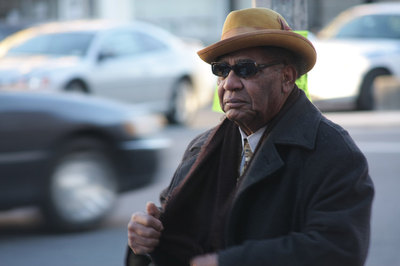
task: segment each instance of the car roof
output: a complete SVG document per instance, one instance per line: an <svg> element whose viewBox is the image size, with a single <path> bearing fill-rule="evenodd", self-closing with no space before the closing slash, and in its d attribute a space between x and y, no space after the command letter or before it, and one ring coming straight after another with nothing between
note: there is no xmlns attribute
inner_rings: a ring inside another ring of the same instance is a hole
<svg viewBox="0 0 400 266"><path fill-rule="evenodd" d="M346 10L354 16L370 15L375 14L400 14L400 3L398 2L387 2L383 3L374 3L358 5Z"/></svg>
<svg viewBox="0 0 400 266"><path fill-rule="evenodd" d="M91 31L93 32L105 30L117 28L122 28L127 27L141 29L146 29L150 28L153 30L162 30L157 27L148 23L141 21L134 21L126 22L110 20L75 20L71 21L65 21L49 22L40 24L24 29L23 32L47 33L56 32L84 31Z"/></svg>
<svg viewBox="0 0 400 266"><path fill-rule="evenodd" d="M91 32L93 33L115 29L132 29L144 32L152 33L152 35L169 43L173 43L177 44L183 41L182 40L168 31L147 22L136 20L126 22L122 21L98 19L97 20L89 19L87 20L79 20L65 21L49 22L29 27L15 33L0 42L0 56L2 56L11 46L24 41L38 34L59 33L74 32Z"/></svg>
<svg viewBox="0 0 400 266"><path fill-rule="evenodd" d="M338 15L329 23L318 32L317 36L322 39L329 38L336 29L340 27L344 24L353 19L358 17L370 15L392 15L390 14L400 15L400 2L386 2L384 3L374 3L357 5L345 10Z"/></svg>

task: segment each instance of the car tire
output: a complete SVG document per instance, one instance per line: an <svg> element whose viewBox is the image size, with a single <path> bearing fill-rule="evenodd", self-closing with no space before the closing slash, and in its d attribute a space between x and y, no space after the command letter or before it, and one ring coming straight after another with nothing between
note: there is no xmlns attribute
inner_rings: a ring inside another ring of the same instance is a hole
<svg viewBox="0 0 400 266"><path fill-rule="evenodd" d="M170 124L189 125L193 120L196 114L198 109L198 105L197 100L194 94L194 89L190 81L186 79L178 81L174 88L169 110L167 114L167 118Z"/></svg>
<svg viewBox="0 0 400 266"><path fill-rule="evenodd" d="M43 208L46 220L53 229L64 231L78 231L92 228L98 225L108 213L114 204L117 196L117 188L116 177L111 161L107 155L106 150L100 141L92 139L88 139L84 138L70 142L62 149L55 162L50 175L46 199Z"/></svg>
<svg viewBox="0 0 400 266"><path fill-rule="evenodd" d="M82 81L76 80L72 80L65 86L65 90L66 92L83 93L87 93L88 91L87 87L85 85Z"/></svg>
<svg viewBox="0 0 400 266"><path fill-rule="evenodd" d="M390 75L390 74L387 70L383 69L377 69L368 73L365 77L362 83L359 96L357 100L356 106L357 110L374 110L376 106L376 98L375 96L376 92L374 83L375 83L376 78L386 75Z"/></svg>

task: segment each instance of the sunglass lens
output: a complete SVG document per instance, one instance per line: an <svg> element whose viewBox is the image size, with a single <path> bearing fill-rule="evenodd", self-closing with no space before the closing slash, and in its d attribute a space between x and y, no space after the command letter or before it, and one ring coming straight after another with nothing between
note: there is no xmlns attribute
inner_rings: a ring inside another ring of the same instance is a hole
<svg viewBox="0 0 400 266"><path fill-rule="evenodd" d="M235 65L235 72L239 77L244 78L250 77L256 74L258 70L255 64L250 62L243 62Z"/></svg>
<svg viewBox="0 0 400 266"><path fill-rule="evenodd" d="M247 78L255 75L258 71L256 64L253 62L241 62L231 66L226 63L211 63L213 75L214 74L220 77L226 78L229 74L229 72L233 69L236 75L242 78Z"/></svg>
<svg viewBox="0 0 400 266"><path fill-rule="evenodd" d="M229 65L224 63L213 63L212 66L212 70L213 74L214 74L220 77L224 77L228 76L229 73L231 69Z"/></svg>

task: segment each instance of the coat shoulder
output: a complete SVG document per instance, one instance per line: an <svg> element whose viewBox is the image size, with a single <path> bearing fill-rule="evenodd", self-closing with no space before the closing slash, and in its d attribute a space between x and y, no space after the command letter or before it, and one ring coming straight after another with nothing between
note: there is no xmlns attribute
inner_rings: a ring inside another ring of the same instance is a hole
<svg viewBox="0 0 400 266"><path fill-rule="evenodd" d="M362 154L361 150L360 150L351 136L348 131L341 126L326 118L327 117L322 117L321 122L319 126L319 136L317 140L321 146L323 144L326 148L332 151L335 150L339 150L342 152L346 151L352 153L357 153Z"/></svg>

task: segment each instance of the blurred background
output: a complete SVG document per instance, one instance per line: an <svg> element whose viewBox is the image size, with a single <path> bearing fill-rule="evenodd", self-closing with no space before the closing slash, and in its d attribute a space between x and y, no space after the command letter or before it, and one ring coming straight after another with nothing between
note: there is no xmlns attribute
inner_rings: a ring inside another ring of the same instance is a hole
<svg viewBox="0 0 400 266"><path fill-rule="evenodd" d="M216 81L208 65L197 58L196 51L218 40L226 15L232 10L255 6L275 6L288 20L295 30L306 30L317 51L317 64L308 75L308 92L313 102L328 117L348 130L368 159L371 176L377 189L373 208L371 244L366 266L400 265L400 213L398 192L400 165L400 1L324 0L261 1L241 0L201 1L163 0L0 0L0 265L14 266L27 265L122 265L126 247L126 226L133 212L143 210L147 201L158 202L158 193L167 186L190 139L220 122L222 114L212 110ZM296 15L304 17L302 27L295 23Z"/></svg>
<svg viewBox="0 0 400 266"><path fill-rule="evenodd" d="M223 0L219 1L205 0L195 4L182 0L161 1L157 0L142 1L138 0L116 0L111 2L106 0L15 0L11 1L0 0L0 22L10 25L27 25L49 21L95 18L115 19L129 21L133 19L148 21L167 29L180 36L197 38L208 44L217 40L221 31L226 15L232 10L250 7L254 4L252 0ZM359 4L377 2L388 2L382 0L349 0L345 1L313 0L308 0L308 29L315 32L319 30L345 9Z"/></svg>
<svg viewBox="0 0 400 266"><path fill-rule="evenodd" d="M99 18L125 20L139 19L153 23L167 29L180 36L196 38L202 40L207 44L216 41L219 37L220 31L227 14L232 10L251 7L253 0L223 0L219 1L205 0L195 4L182 0L161 1L157 0L142 1L138 0L116 0L111 2L106 0L16 0L12 1L0 0L0 22L10 25L20 25L24 26L36 23L59 20L70 20L88 18ZM318 31L342 11L355 5L376 2L388 2L382 0L349 0L345 1L313 0L307 0L308 20L308 29L314 32ZM390 2L398 2L395 0Z"/></svg>

